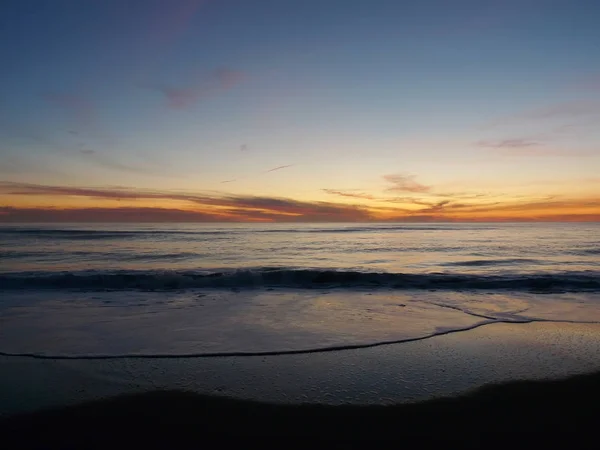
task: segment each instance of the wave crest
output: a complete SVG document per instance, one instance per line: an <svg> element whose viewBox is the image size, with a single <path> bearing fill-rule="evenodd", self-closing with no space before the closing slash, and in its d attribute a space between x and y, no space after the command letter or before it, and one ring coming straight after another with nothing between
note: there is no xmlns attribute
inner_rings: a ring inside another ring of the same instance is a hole
<svg viewBox="0 0 600 450"><path fill-rule="evenodd" d="M547 274L483 275L444 273L414 274L410 273L367 272L311 269L271 268L260 268L230 271L134 271L86 272L33 272L11 273L0 275L0 289L80 289L103 290L126 290L137 289L164 290L198 288L260 288L264 287L315 288L358 288L362 287L400 289L503 290L527 290L557 292L600 291L600 275L594 271Z"/></svg>

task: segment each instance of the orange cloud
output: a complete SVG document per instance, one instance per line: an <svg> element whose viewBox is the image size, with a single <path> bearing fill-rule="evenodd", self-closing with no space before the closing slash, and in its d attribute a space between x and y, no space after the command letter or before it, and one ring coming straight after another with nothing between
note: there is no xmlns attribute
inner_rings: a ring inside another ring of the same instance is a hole
<svg viewBox="0 0 600 450"><path fill-rule="evenodd" d="M370 200L376 200L375 196L363 193L344 190L326 189L322 189L322 191L327 193L333 195L352 198Z"/></svg>
<svg viewBox="0 0 600 450"><path fill-rule="evenodd" d="M390 175L383 175L385 180L393 185L387 189L387 191L408 192L422 193L430 191L430 187L421 184L415 181L413 175L392 174Z"/></svg>
<svg viewBox="0 0 600 450"><path fill-rule="evenodd" d="M515 198L511 199L499 197L487 202L478 197L459 198L447 196L441 200L433 200L436 194L427 192L428 198L413 197L389 199L388 205L395 203L399 206L382 206L376 203L385 200L364 195L363 200L375 200L367 204L352 204L317 201L306 201L266 196L249 196L225 194L210 194L115 188L98 188L43 185L5 182L0 184L0 201L7 206L2 208L1 221L126 221L239 221L312 222L433 221L520 221L524 220L543 221L559 220L578 221L591 221L600 220L600 197L568 199L551 196L539 199ZM337 196L339 191L330 191Z"/></svg>
<svg viewBox="0 0 600 450"><path fill-rule="evenodd" d="M31 197L53 196L57 199L56 204L60 204L60 197L84 197L92 201L96 199L108 199L130 201L145 199L162 200L167 208L169 204L184 202L189 205L189 212L209 214L217 220L225 219L241 221L252 220L287 221L293 220L302 221L369 221L374 219L368 209L362 206L313 201L315 202L263 196L208 195L191 193L181 193L109 188L85 188L65 186L50 186L21 183L0 183L0 193L4 193L5 198L23 196ZM40 215L56 215L54 209L40 209ZM12 216L19 216L17 201L10 212ZM200 221L205 219L201 214L195 218ZM122 207L130 207L126 203Z"/></svg>
<svg viewBox="0 0 600 450"><path fill-rule="evenodd" d="M209 222L232 221L229 216L185 210L165 208L139 208L133 207L111 208L71 208L67 209L49 208L25 208L1 207L0 212L1 221L14 223L25 222ZM248 221L252 220L249 216Z"/></svg>

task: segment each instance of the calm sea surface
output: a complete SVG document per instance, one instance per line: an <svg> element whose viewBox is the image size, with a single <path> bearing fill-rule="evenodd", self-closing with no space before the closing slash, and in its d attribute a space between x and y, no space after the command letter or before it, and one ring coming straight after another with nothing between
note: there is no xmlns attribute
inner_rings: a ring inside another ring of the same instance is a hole
<svg viewBox="0 0 600 450"><path fill-rule="evenodd" d="M51 356L196 355L233 352L250 353L299 351L399 341L471 328L495 321L547 321L600 322L600 223L577 224L108 224L0 225L0 352Z"/></svg>

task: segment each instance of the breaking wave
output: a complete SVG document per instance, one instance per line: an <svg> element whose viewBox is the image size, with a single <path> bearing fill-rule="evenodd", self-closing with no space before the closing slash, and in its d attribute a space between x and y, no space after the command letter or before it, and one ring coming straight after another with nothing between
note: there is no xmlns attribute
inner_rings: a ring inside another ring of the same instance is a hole
<svg viewBox="0 0 600 450"><path fill-rule="evenodd" d="M314 288L378 288L401 289L502 290L554 292L588 292L600 291L600 271L563 272L526 275L522 274L482 275L455 273L430 273L424 274L350 271L315 269L266 268L223 271L125 271L37 272L7 273L0 275L0 289L79 289L102 290L163 290L201 288L265 288L272 287L309 289Z"/></svg>

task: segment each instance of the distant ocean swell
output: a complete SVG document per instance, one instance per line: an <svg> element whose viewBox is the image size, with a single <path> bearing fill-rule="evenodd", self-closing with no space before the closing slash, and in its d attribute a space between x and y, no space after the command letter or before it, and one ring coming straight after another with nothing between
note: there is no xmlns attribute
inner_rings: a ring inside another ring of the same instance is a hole
<svg viewBox="0 0 600 450"><path fill-rule="evenodd" d="M375 232L379 233L389 231L444 231L456 229L451 225L439 226L378 226L326 227L309 227L287 228L283 229L275 228L238 229L230 228L223 230L195 230L191 231L175 230L96 230L74 229L62 229L7 227L0 229L0 235L21 236L25 238L38 237L58 239L110 239L144 237L154 237L158 235L189 236L203 236L228 235L254 233L285 233L289 234L296 233L356 233ZM489 227L484 228L470 227L469 230L493 230Z"/></svg>
<svg viewBox="0 0 600 450"><path fill-rule="evenodd" d="M37 258L41 260L48 259L59 259L78 258L87 260L108 259L119 261L167 261L210 257L210 254L190 251L174 252L135 253L123 251L117 252L95 251L71 251L66 255L44 251L30 251L0 250L0 259L9 259ZM541 259L513 258L498 258L496 259L479 259L439 263L443 266L460 266L481 267L526 264L542 265L548 263ZM361 249L361 253L365 255L376 254L399 253L410 251L416 251L421 249L408 247L402 248L389 247L385 248L374 248L366 247ZM304 251L328 251L326 246L307 246L302 247ZM430 248L422 250L423 253L441 251L452 252L453 248ZM281 245L278 250L295 251L296 247ZM338 250L339 253L357 253L351 249Z"/></svg>
<svg viewBox="0 0 600 450"><path fill-rule="evenodd" d="M346 271L308 269L259 268L250 270L214 271L195 272L191 271L129 271L75 272L35 272L7 273L0 275L0 289L57 289L126 290L164 290L202 288L266 288L270 287L311 289L312 288L373 288L408 289L471 290L501 290L551 292L600 292L600 271L565 272L524 275L489 275L432 273L422 274Z"/></svg>

